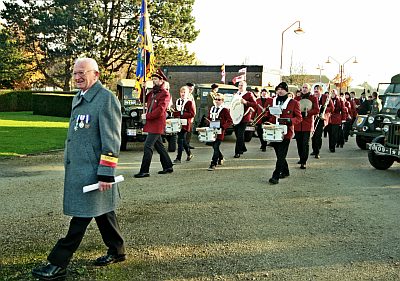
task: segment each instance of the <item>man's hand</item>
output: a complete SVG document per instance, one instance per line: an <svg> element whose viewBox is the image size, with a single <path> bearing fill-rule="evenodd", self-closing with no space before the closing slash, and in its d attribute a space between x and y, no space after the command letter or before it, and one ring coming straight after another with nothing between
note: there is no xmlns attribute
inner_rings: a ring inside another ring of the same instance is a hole
<svg viewBox="0 0 400 281"><path fill-rule="evenodd" d="M108 190L112 188L112 183L99 181L98 183L99 185L99 191L104 191Z"/></svg>

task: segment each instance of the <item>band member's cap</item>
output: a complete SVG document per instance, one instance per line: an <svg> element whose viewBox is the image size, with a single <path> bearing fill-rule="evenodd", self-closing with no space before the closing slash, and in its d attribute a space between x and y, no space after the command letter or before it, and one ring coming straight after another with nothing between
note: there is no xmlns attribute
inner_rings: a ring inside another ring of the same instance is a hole
<svg viewBox="0 0 400 281"><path fill-rule="evenodd" d="M157 69L155 73L152 74L152 77L159 77L157 78L161 79L165 81L169 81L168 80L166 76L160 68L158 69Z"/></svg>
<svg viewBox="0 0 400 281"><path fill-rule="evenodd" d="M211 89L215 89L219 87L218 85L214 83L214 84L211 85Z"/></svg>
<svg viewBox="0 0 400 281"><path fill-rule="evenodd" d="M287 92L288 92L288 84L286 82L282 82L280 83L276 86L275 91L279 88L280 88L284 90Z"/></svg>

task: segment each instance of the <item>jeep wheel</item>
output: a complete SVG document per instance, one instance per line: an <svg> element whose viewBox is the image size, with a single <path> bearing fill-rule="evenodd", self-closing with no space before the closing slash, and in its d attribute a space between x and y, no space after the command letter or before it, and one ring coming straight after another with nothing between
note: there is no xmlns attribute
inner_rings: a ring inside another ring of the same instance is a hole
<svg viewBox="0 0 400 281"><path fill-rule="evenodd" d="M250 142L253 136L254 132L252 131L245 131L244 136L245 143L246 142Z"/></svg>
<svg viewBox="0 0 400 281"><path fill-rule="evenodd" d="M379 170L385 170L391 167L394 162L394 159L390 157L383 155L377 155L374 151L370 150L368 153L368 158L371 165L375 168Z"/></svg>
<svg viewBox="0 0 400 281"><path fill-rule="evenodd" d="M120 150L122 151L126 151L127 149L127 139L126 137L122 137L121 139L121 143Z"/></svg>
<svg viewBox="0 0 400 281"><path fill-rule="evenodd" d="M359 148L363 150L366 150L367 148L366 143L367 143L366 139L358 135L356 135L356 143Z"/></svg>

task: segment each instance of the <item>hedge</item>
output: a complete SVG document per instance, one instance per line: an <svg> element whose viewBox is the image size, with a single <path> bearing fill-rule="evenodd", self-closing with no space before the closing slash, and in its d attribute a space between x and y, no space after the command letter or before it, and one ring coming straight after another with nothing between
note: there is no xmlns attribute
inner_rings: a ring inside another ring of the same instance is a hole
<svg viewBox="0 0 400 281"><path fill-rule="evenodd" d="M0 111L14 112L17 111L33 111L33 114L40 115L63 117L68 117L70 116L72 100L76 92L55 92L33 91L6 91L0 92Z"/></svg>

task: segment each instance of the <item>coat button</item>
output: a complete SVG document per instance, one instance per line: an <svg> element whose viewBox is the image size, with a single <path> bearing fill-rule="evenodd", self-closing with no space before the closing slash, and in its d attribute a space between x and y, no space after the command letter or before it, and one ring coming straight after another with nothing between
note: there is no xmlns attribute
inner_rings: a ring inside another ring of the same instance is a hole
<svg viewBox="0 0 400 281"><path fill-rule="evenodd" d="M71 142L70 138L69 140L68 138L67 142Z"/></svg>
<svg viewBox="0 0 400 281"><path fill-rule="evenodd" d="M69 164L70 164L70 160L67 160L66 163Z"/></svg>

